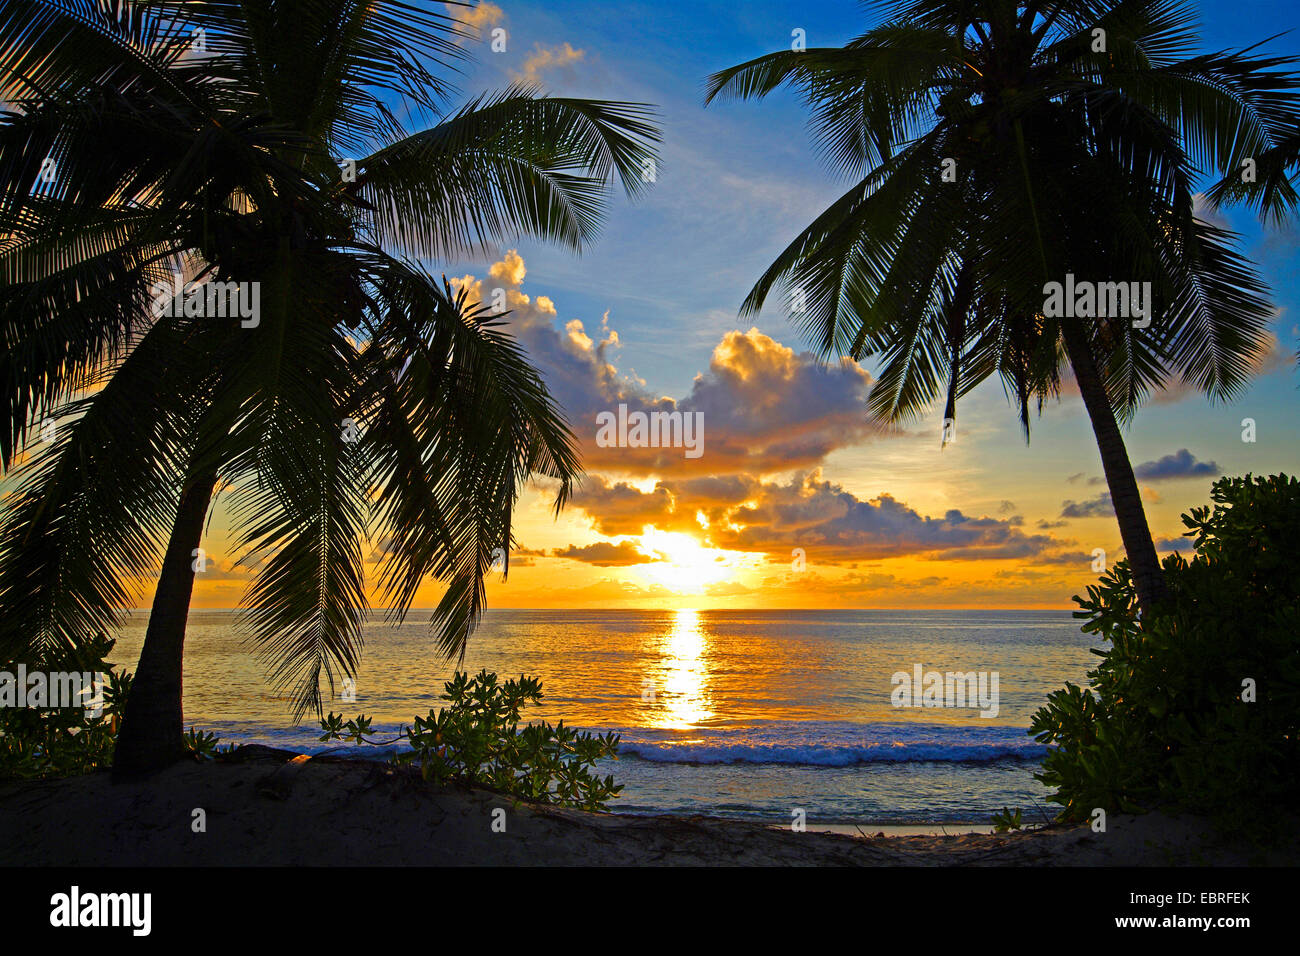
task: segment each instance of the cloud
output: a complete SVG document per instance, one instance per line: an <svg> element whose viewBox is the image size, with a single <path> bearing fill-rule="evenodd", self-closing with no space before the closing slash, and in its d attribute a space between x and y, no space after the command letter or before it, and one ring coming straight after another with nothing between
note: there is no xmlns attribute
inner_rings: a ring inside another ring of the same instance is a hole
<svg viewBox="0 0 1300 956"><path fill-rule="evenodd" d="M1290 371L1295 368L1294 355L1287 347L1283 346L1276 334L1269 331L1264 349L1261 354L1255 357L1252 362L1254 375L1262 376L1285 370Z"/></svg>
<svg viewBox="0 0 1300 956"><path fill-rule="evenodd" d="M1214 461L1203 462L1196 459L1188 449L1184 448L1173 454L1167 455L1157 460L1136 465L1134 471L1136 478L1157 481L1196 477L1217 477L1223 472Z"/></svg>
<svg viewBox="0 0 1300 956"><path fill-rule="evenodd" d="M1036 562L1040 564L1084 567L1090 569L1092 564L1096 560L1096 556L1089 552L1065 551L1042 556Z"/></svg>
<svg viewBox="0 0 1300 956"><path fill-rule="evenodd" d="M622 567L653 562L655 558L642 553L632 542L598 542L585 546L571 545L564 549L556 549L551 552L552 557L574 560L602 567Z"/></svg>
<svg viewBox="0 0 1300 956"><path fill-rule="evenodd" d="M1157 540L1155 545L1157 551L1162 551L1189 552L1193 550L1193 543L1192 539L1185 537L1178 537L1176 538L1161 538Z"/></svg>
<svg viewBox="0 0 1300 956"><path fill-rule="evenodd" d="M514 77L520 82L532 85L540 83L543 71L554 68L563 67L585 59L585 50L573 48L567 41L560 45L551 47L544 46L540 43L535 44L533 52L526 59L521 70L513 73Z"/></svg>
<svg viewBox="0 0 1300 956"><path fill-rule="evenodd" d="M1072 500L1064 500L1060 518L1079 518L1108 517L1113 516L1114 512L1109 493L1103 493L1097 497L1083 502L1076 502Z"/></svg>
<svg viewBox="0 0 1300 956"><path fill-rule="evenodd" d="M581 447L585 469L641 477L669 474L770 474L819 465L830 453L882 434L868 420L865 408L872 377L854 361L825 364L808 352L797 353L756 329L727 331L714 348L707 369L696 375L688 395L678 398L653 394L642 380L622 373L615 363L621 341L606 312L594 330L577 318L561 320L555 303L545 296L532 297L522 291L527 272L523 259L512 249L481 280L469 275L450 281L484 303L503 302L509 313L504 322L542 373L552 395L565 411ZM684 448L602 447L596 444L598 414L616 412L626 404L628 413L675 412L699 416L703 431L700 457L687 459Z"/></svg>
<svg viewBox="0 0 1300 956"><path fill-rule="evenodd" d="M887 493L865 501L822 477L819 470L793 476L787 483L767 482L748 476L721 476L659 481L647 492L624 482L611 482L594 475L573 495L572 504L588 513L597 532L611 536L640 533L647 524L666 531L690 532L717 549L764 554L775 560L788 561L794 548L804 548L809 561L826 563L908 556L955 560L1030 558L1060 544L1048 535L1026 535L1013 521L984 516L974 518L954 509L939 516L925 516Z"/></svg>
<svg viewBox="0 0 1300 956"><path fill-rule="evenodd" d="M501 7L486 0L481 1L467 11L462 5L446 4L448 15L460 22L464 33L471 37L481 37L485 29L496 26L504 20L505 14Z"/></svg>

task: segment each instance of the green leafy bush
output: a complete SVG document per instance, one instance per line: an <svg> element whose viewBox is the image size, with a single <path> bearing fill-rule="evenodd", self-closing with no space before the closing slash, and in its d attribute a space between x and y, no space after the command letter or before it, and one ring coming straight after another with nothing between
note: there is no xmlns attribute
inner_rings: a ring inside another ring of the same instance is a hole
<svg viewBox="0 0 1300 956"><path fill-rule="evenodd" d="M0 781L71 776L111 767L119 725L131 684L131 673L114 670L106 660L116 642L101 634L65 654L24 663L28 673L72 672L104 674L101 715L91 716L86 707L37 708L0 706ZM219 757L217 735L190 729L184 738L186 753L198 761ZM15 675L19 662L0 664L0 670Z"/></svg>
<svg viewBox="0 0 1300 956"><path fill-rule="evenodd" d="M1057 792L1049 799L1063 807L1061 819L1080 822L1099 806L1109 811L1138 812L1158 806L1209 815L1228 828L1267 830L1280 811L1293 812L1300 794L1300 583L1300 482L1285 475L1220 479L1212 489L1213 508L1201 507L1182 517L1195 548L1190 562L1175 553L1163 561L1171 599L1141 622L1127 562L1120 562L1080 599L1084 632L1101 634L1110 647L1093 651L1103 659L1090 675L1091 691L1071 684L1053 694L1033 718L1030 733L1050 747L1038 778Z"/></svg>
<svg viewBox="0 0 1300 956"><path fill-rule="evenodd" d="M33 779L86 773L111 765L117 729L130 685L130 674L113 671L106 659L115 642L104 635L98 635L68 653L24 662L28 672L56 672L103 673L102 715L94 716L83 706L51 708L0 707L0 780ZM19 662L11 661L0 665L0 670L16 675Z"/></svg>
<svg viewBox="0 0 1300 956"><path fill-rule="evenodd" d="M450 704L415 721L412 728L404 728L391 742L369 740L371 719L363 715L346 722L334 712L321 721L323 741L338 739L384 746L407 740L413 749L392 754L394 763L419 765L424 778L443 786L451 782L485 787L528 800L590 810L600 810L623 789L610 775L603 780L589 770L599 758L617 756L618 734L599 736L540 721L518 728L523 706L541 701L541 684L536 678L522 677L499 682L496 674L483 671L473 678L462 672L444 684L445 692L439 696Z"/></svg>
<svg viewBox="0 0 1300 956"><path fill-rule="evenodd" d="M1002 811L993 813L992 821L995 831L1000 833L1005 832L1022 830L1024 826L1020 807L1013 811L1004 807Z"/></svg>
<svg viewBox="0 0 1300 956"><path fill-rule="evenodd" d="M224 752L218 746L219 739L218 734L198 731L192 726L183 739L186 754L192 759L200 762L211 759L217 759L227 755L233 750L233 746Z"/></svg>

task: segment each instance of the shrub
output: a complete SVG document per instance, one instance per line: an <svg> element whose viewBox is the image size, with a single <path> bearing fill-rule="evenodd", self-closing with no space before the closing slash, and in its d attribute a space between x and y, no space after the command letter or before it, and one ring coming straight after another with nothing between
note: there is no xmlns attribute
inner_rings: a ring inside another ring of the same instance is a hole
<svg viewBox="0 0 1300 956"><path fill-rule="evenodd" d="M92 717L85 707L42 708L0 707L0 781L71 776L111 767L119 725L131 684L131 673L114 670L106 660L116 642L102 634L65 653L24 662L27 672L56 672L103 673L102 715ZM218 757L217 735L190 729L184 738L186 754L198 761ZM0 671L16 674L18 662L0 664Z"/></svg>
<svg viewBox="0 0 1300 956"><path fill-rule="evenodd" d="M104 674L102 715L93 718L83 706L52 708L0 707L0 780L32 779L80 774L107 767L111 764L117 728L130 684L130 674L114 671L106 660L115 642L102 634L66 653L22 662L29 672L87 672ZM0 671L16 674L19 662L11 661L0 665Z"/></svg>
<svg viewBox="0 0 1300 956"><path fill-rule="evenodd" d="M541 701L541 682L528 676L499 683L496 674L483 671L473 678L458 672L440 697L450 705L415 720L413 728L403 728L394 740L381 742L369 739L371 719L363 715L347 722L333 712L320 722L324 732L319 740L348 739L360 744L387 746L407 739L412 750L395 752L392 758L398 764L418 764L425 779L443 785L453 782L473 786L481 786L528 800L590 810L602 810L623 788L609 775L603 780L588 769L601 757L617 757L618 735L612 733L602 737L543 722L518 727L523 706Z"/></svg>
<svg viewBox="0 0 1300 956"><path fill-rule="evenodd" d="M1103 659L1090 674L1091 691L1071 684L1053 694L1033 718L1030 732L1050 747L1038 779L1057 790L1050 800L1062 806L1062 820L1083 821L1096 808L1135 813L1158 806L1210 815L1226 827L1265 831L1280 811L1291 811L1300 795L1300 564L1294 550L1300 539L1300 482L1284 475L1219 479L1212 489L1213 508L1201 507L1182 517L1195 551L1190 562L1175 553L1163 562L1171 600L1140 622L1128 564L1122 560L1080 599L1084 632L1101 634L1110 647L1092 651Z"/></svg>

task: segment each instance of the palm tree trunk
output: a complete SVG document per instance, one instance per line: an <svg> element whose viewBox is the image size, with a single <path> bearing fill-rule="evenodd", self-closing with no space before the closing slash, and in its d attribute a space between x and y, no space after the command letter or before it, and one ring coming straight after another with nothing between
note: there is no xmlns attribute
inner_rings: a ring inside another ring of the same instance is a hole
<svg viewBox="0 0 1300 956"><path fill-rule="evenodd" d="M199 547L204 523L216 483L215 472L199 475L183 491L160 573L139 663L134 675L116 745L113 766L114 776L152 771L166 767L184 757L182 696L183 680L183 645L194 581L193 552Z"/></svg>
<svg viewBox="0 0 1300 956"><path fill-rule="evenodd" d="M1152 538L1134 473L1115 416L1099 374L1088 339L1076 321L1064 320L1063 335L1068 356L1096 438L1110 494L1137 594L1140 611L1146 616L1167 597L1167 587Z"/></svg>

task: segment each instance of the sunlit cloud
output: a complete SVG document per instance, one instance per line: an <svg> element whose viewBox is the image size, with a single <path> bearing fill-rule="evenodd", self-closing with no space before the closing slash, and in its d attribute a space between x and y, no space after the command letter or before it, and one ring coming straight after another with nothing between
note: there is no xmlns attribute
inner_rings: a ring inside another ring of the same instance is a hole
<svg viewBox="0 0 1300 956"><path fill-rule="evenodd" d="M545 71L564 67L583 60L585 56L585 50L575 48L567 41L561 44L549 47L537 43L520 70L512 74L520 82L531 85L541 83L542 75Z"/></svg>
<svg viewBox="0 0 1300 956"><path fill-rule="evenodd" d="M859 364L846 360L827 365L808 352L798 352L754 328L726 332L715 345L707 368L696 374L689 393L679 398L654 394L643 380L620 371L616 359L622 343L607 311L593 329L580 318L561 317L556 304L545 296L531 296L523 290L528 271L522 257L512 249L490 268L486 280L466 275L451 281L484 304L501 300L510 313L504 320L541 371L553 396L565 410L579 441L586 470L638 477L669 474L684 475L768 474L819 465L831 453L881 436L867 418L864 405L873 379ZM702 454L687 458L682 448L603 447L597 443L598 415L616 412L621 404L631 413L670 412L699 416L703 429Z"/></svg>
<svg viewBox="0 0 1300 956"><path fill-rule="evenodd" d="M448 15L462 23L462 30L469 38L482 38L484 31L500 24L505 18L505 13L501 7L486 0L481 1L469 8L459 4L445 4Z"/></svg>
<svg viewBox="0 0 1300 956"><path fill-rule="evenodd" d="M787 482L766 482L743 476L722 476L659 482L651 492L642 492L624 483L592 476L574 496L574 506L587 512L596 531L606 535L633 534L646 525L694 536L708 546L728 551L761 554L785 561L795 547L816 550L821 561L836 562L910 556L952 560L1031 558L1059 545L1051 536L1023 533L1019 517L969 516L954 508L941 516L925 516L886 492L866 502L815 472L796 475ZM708 528L700 527L700 514L706 517Z"/></svg>

